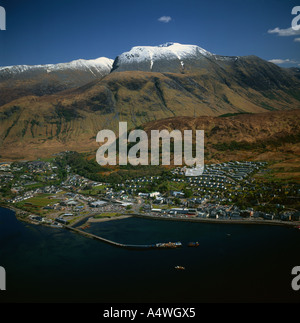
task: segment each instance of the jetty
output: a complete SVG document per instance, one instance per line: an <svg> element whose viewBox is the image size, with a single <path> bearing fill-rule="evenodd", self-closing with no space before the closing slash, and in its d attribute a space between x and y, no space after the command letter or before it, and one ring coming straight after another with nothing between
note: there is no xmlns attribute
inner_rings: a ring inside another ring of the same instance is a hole
<svg viewBox="0 0 300 323"><path fill-rule="evenodd" d="M89 238L97 240L116 247L130 249L136 250L157 249L177 248L182 246L183 245L179 242L174 243L170 242L166 243L161 243L146 245L138 245L124 244L113 241L99 236L79 229L69 225L64 225L64 229L65 228L69 230L82 235Z"/></svg>

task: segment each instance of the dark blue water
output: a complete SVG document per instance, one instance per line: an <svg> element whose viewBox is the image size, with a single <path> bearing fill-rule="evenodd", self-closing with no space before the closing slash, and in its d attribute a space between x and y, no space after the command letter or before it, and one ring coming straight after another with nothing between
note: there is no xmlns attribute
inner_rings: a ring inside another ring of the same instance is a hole
<svg viewBox="0 0 300 323"><path fill-rule="evenodd" d="M193 302L300 302L300 292L293 291L291 287L291 271L293 267L300 264L299 248L300 242L300 231L292 228L260 225L240 225L176 222L132 218L92 224L88 231L119 242L133 244L142 244L172 241L180 241L185 244L191 241L198 241L201 245L197 248L184 247L180 249L136 251L117 248L63 229L57 229L25 224L16 220L12 211L0 208L0 265L6 269L7 277L7 291L0 291L0 302L99 302L103 303L120 302ZM178 264L186 267L186 271L177 271L173 268Z"/></svg>

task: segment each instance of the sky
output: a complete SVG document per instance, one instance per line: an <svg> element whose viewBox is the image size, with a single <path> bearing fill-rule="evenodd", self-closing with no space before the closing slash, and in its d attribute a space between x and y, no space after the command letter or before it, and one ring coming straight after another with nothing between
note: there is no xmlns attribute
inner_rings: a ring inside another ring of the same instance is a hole
<svg viewBox="0 0 300 323"><path fill-rule="evenodd" d="M233 56L255 55L284 67L300 66L300 30L296 31L292 28L292 20L300 14L292 15L292 9L296 6L300 6L300 0L200 0L59 0L0 0L0 6L4 8L6 13L6 30L0 30L0 66L50 64L67 62L78 59L94 59L100 57L114 58L120 54L129 50L134 46L154 46L169 42L197 45L215 54ZM298 22L300 26L300 15Z"/></svg>

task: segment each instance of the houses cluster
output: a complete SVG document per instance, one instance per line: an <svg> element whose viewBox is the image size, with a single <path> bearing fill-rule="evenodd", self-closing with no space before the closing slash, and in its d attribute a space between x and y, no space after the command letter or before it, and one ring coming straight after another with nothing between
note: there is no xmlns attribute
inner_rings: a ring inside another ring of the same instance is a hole
<svg viewBox="0 0 300 323"><path fill-rule="evenodd" d="M9 187L12 193L16 195L23 195L21 196L17 196L14 200L13 198L14 203L29 198L29 196L40 193L54 193L58 190L52 186L47 186L47 182L57 179L57 174L52 170L56 167L52 163L48 162L38 161L34 161L30 162L8 163L2 163L0 166L0 188L11 182L13 183ZM45 183L46 186L42 188L37 190L33 190L33 186L42 186L41 183ZM26 191L26 194L22 193Z"/></svg>
<svg viewBox="0 0 300 323"><path fill-rule="evenodd" d="M145 188L143 187L147 184L150 184L160 179L160 176L147 176L149 177L143 176L145 177L134 178L136 179L129 179L122 183L117 184L117 187L120 188L125 188L131 192L131 194L133 194L138 193L140 189Z"/></svg>
<svg viewBox="0 0 300 323"><path fill-rule="evenodd" d="M14 179L14 175L11 173L2 173L4 174L0 174L0 184L4 185L8 183Z"/></svg>
<svg viewBox="0 0 300 323"><path fill-rule="evenodd" d="M261 212L257 212L252 209L241 210L235 205L221 205L230 203L238 197L242 197L245 192L255 192L253 200L257 201L257 196L263 197L271 194L277 194L276 188L265 185L260 186L258 190L250 175L264 168L265 162L231 162L206 165L203 173L198 176L186 176L186 168L176 168L166 175L158 176L144 176L113 185L97 182L76 174L71 173L69 166L67 166L67 178L57 186L48 184L51 180L56 180L58 175L52 162L36 161L22 164L0 164L0 186L9 183L9 188L14 195L8 202L13 203L24 201L41 193L55 195L60 192L67 191L57 197L60 201L56 203L50 203L43 208L47 210L60 211L65 212L58 217L58 222L63 223L71 216L88 213L103 212L119 212L131 205L135 210L143 209L145 213L167 216L193 217L223 219L255 218L274 219L275 215ZM282 213L276 212L276 217L286 221L295 219L295 212L286 211L283 206L279 205L277 210L282 210ZM174 190L161 192L157 191L148 192L148 189L160 190L159 184L164 181L167 183L163 187L171 186ZM14 174L13 170L18 170L24 166L26 171ZM300 188L292 188L299 190L291 195L300 194ZM100 190L94 188L100 185L104 186ZM277 188L279 193L282 188ZM14 181L11 186L10 181Z"/></svg>
<svg viewBox="0 0 300 323"><path fill-rule="evenodd" d="M67 179L61 183L61 187L67 190L72 189L78 190L79 189L83 189L83 188L88 186L92 187L95 186L100 185L103 183L96 182L79 175L75 174L73 175L68 175Z"/></svg>
<svg viewBox="0 0 300 323"><path fill-rule="evenodd" d="M49 175L44 175L42 178L43 182L51 181L52 180L56 180L58 177L59 176L55 173L53 173Z"/></svg>
<svg viewBox="0 0 300 323"><path fill-rule="evenodd" d="M27 166L29 171L32 173L44 173L52 170L52 163L48 162L41 161L37 160L39 161L33 161L27 162Z"/></svg>
<svg viewBox="0 0 300 323"><path fill-rule="evenodd" d="M167 217L194 218L205 218L225 220L241 220L246 218L251 219L280 220L283 221L300 221L300 212L283 212L277 215L263 212L259 211L254 211L252 207L244 210L239 209L236 205L222 205L211 203L206 203L195 208L185 207L173 207L164 209L155 207L154 209L151 205L145 205L144 210L147 214L158 215Z"/></svg>
<svg viewBox="0 0 300 323"><path fill-rule="evenodd" d="M244 180L255 171L257 171L267 164L264 162L254 162L248 161L242 162L237 161L233 162L229 162L217 164L212 164L205 166L202 175L198 176L187 176L186 181L192 185L190 186L197 186L213 188L217 188L226 189L227 184L233 185L240 181ZM181 175L185 174L186 167L181 168L176 168L171 172L175 175ZM184 179L176 177L172 180L179 182L184 180Z"/></svg>
<svg viewBox="0 0 300 323"><path fill-rule="evenodd" d="M61 219L55 219L55 220L35 215L29 215L29 219L34 223L40 224L39 223L48 225L54 227L62 227L62 221L56 221Z"/></svg>
<svg viewBox="0 0 300 323"><path fill-rule="evenodd" d="M23 192L24 191L24 187L20 186L21 187L13 187L11 190L12 193L17 195L7 201L10 203L15 203L23 201L33 197L39 194L56 194L60 192L61 190L59 187L52 185L48 186L47 186Z"/></svg>
<svg viewBox="0 0 300 323"><path fill-rule="evenodd" d="M9 171L11 170L11 163L9 162L2 162L4 163L0 163L0 171L6 171L4 172Z"/></svg>
<svg viewBox="0 0 300 323"><path fill-rule="evenodd" d="M159 192L153 192L149 193L138 193L138 196L146 198L150 198L154 197L156 198L160 196L162 194Z"/></svg>
<svg viewBox="0 0 300 323"><path fill-rule="evenodd" d="M14 203L12 204L17 203L23 201L32 197L36 194L35 193L34 191L28 191L21 195L18 195L13 198L8 200L9 203Z"/></svg>

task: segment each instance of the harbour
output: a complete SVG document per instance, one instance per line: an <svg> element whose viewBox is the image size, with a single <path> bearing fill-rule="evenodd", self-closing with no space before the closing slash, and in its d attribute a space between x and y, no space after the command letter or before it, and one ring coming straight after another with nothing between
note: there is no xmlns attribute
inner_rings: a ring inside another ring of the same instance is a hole
<svg viewBox="0 0 300 323"><path fill-rule="evenodd" d="M300 297L291 288L291 269L298 264L298 246L300 242L299 230L290 227L262 225L256 226L237 224L200 223L181 221L168 221L131 217L114 221L94 222L83 232L103 238L102 240L91 238L64 228L55 228L18 221L10 210L0 208L0 222L1 264L7 271L7 292L0 295L0 302L125 302L188 302L253 301L258 302L281 301L298 302ZM107 243L108 240L131 246L152 245L165 241L180 241L183 245L178 248L163 248L131 249ZM191 242L200 244L196 247L188 247Z"/></svg>

